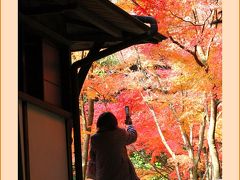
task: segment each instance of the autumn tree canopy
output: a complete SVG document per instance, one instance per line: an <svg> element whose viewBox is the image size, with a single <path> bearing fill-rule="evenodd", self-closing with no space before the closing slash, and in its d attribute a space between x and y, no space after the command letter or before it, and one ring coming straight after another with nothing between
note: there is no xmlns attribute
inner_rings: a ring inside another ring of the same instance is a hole
<svg viewBox="0 0 240 180"><path fill-rule="evenodd" d="M199 0L195 1L185 0L119 0L116 4L132 14L153 16L157 20L160 33L169 38L156 45L149 44L134 46L95 62L84 85L81 95L81 100L84 104L85 114L89 114L88 103L90 98L94 103L94 115L93 122L95 122L100 113L104 111L112 111L117 117L119 121L119 126L124 126L125 115L124 106L129 105L131 112L131 116L139 135L137 142L128 149L133 158L137 157L150 166L135 165L139 167L138 172L142 180L157 177L175 179L214 179L221 178L222 136L221 130L222 120L222 110L221 106L222 94L222 49L221 26L222 16L221 1L215 0ZM93 123L90 133L94 133L96 129Z"/></svg>

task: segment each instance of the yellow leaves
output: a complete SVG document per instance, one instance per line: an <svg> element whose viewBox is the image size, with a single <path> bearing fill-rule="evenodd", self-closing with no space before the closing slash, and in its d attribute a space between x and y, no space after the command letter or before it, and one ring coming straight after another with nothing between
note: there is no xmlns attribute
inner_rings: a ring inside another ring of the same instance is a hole
<svg viewBox="0 0 240 180"><path fill-rule="evenodd" d="M189 112L188 111L183 114L186 116L181 116L180 119L180 124L183 129L185 132L189 132L191 130L189 129L192 124L197 124L201 123L204 117L204 113L203 112L199 113Z"/></svg>
<svg viewBox="0 0 240 180"><path fill-rule="evenodd" d="M92 89L88 87L86 93L87 97L90 99L94 99L100 95L95 91Z"/></svg>
<svg viewBox="0 0 240 180"><path fill-rule="evenodd" d="M205 72L204 68L199 67L195 66L196 67L183 66L182 67L180 63L181 73L173 79L173 85L171 90L174 91L190 90L190 89L196 92L206 91L210 91L208 90L211 89L212 85L210 79L210 74L205 73ZM176 66L177 64L175 66L176 71L178 71L179 66Z"/></svg>
<svg viewBox="0 0 240 180"><path fill-rule="evenodd" d="M124 80L124 76L121 74L113 74L115 73L104 76L106 75L102 76L98 75L99 76L94 76L94 78L91 78L92 77L91 74L89 79L88 77L86 80L82 91L88 98L102 100L107 101L114 102L116 101L115 97L119 90L120 90L125 87Z"/></svg>
<svg viewBox="0 0 240 180"><path fill-rule="evenodd" d="M91 131L81 130L81 134L84 135L92 135L93 133Z"/></svg>
<svg viewBox="0 0 240 180"><path fill-rule="evenodd" d="M122 9L123 9L128 12L131 12L133 10L134 6L132 2L133 1L127 0L118 0L116 4L116 5Z"/></svg>
<svg viewBox="0 0 240 180"><path fill-rule="evenodd" d="M180 166L184 165L188 165L188 166L192 164L192 160L188 157L190 156L184 155L176 155L176 156L175 160L174 158L170 158L167 160L168 164L169 164L173 166L180 165Z"/></svg>
<svg viewBox="0 0 240 180"><path fill-rule="evenodd" d="M88 126L87 128L92 130L85 130L82 126L81 129L81 133L83 139L85 135L90 135L90 136L96 133L97 132L97 128L96 130L95 126Z"/></svg>
<svg viewBox="0 0 240 180"><path fill-rule="evenodd" d="M87 56L88 52L89 51L74 51L76 52L72 52L71 55L71 60L73 64L74 62L82 59Z"/></svg>

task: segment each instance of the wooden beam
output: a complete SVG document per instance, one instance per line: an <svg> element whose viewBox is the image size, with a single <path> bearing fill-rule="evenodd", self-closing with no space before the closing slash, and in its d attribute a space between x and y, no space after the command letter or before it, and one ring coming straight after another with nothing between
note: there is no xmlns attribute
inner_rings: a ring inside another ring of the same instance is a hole
<svg viewBox="0 0 240 180"><path fill-rule="evenodd" d="M84 33L76 33L72 34L69 34L67 35L68 39L72 40L73 41L83 41L100 42L112 42L123 41L123 38L117 38L113 37L108 34L104 33L92 33L94 34L90 33L86 34L87 33L82 34Z"/></svg>
<svg viewBox="0 0 240 180"><path fill-rule="evenodd" d="M81 9L79 8L75 10L74 11L70 10L65 11L65 14L68 15L75 17L92 24L102 30L111 35L115 37L122 37L122 32L116 27L112 24L111 24L100 17L93 14L95 13L88 10L81 8Z"/></svg>
<svg viewBox="0 0 240 180"><path fill-rule="evenodd" d="M19 91L18 94L19 98L24 102L25 101L38 106L39 107L44 109L50 112L54 113L63 117L67 119L68 120L70 120L72 118L72 114L71 113L60 108L50 104L38 99L23 92Z"/></svg>
<svg viewBox="0 0 240 180"><path fill-rule="evenodd" d="M71 41L66 38L62 35L50 29L46 26L27 16L20 13L19 15L20 19L23 23L24 24L28 26L36 32L42 36L44 36L44 37L52 40L58 43L65 45L69 47L72 43Z"/></svg>
<svg viewBox="0 0 240 180"><path fill-rule="evenodd" d="M64 4L57 4L47 3L43 5L35 6L30 6L32 5L25 3L24 5L24 1L20 1L23 3L20 3L20 12L26 15L36 15L45 14L60 13L65 10L68 9L72 9L76 8L77 4L76 2Z"/></svg>

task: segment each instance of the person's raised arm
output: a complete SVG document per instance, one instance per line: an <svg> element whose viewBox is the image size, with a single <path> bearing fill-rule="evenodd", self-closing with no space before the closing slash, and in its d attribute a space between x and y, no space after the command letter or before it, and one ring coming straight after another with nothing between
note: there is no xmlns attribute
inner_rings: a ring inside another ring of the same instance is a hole
<svg viewBox="0 0 240 180"><path fill-rule="evenodd" d="M125 123L127 127L127 134L126 145L128 145L136 141L137 139L137 132L134 127L132 123L132 118L131 120L130 116L127 116L125 122Z"/></svg>

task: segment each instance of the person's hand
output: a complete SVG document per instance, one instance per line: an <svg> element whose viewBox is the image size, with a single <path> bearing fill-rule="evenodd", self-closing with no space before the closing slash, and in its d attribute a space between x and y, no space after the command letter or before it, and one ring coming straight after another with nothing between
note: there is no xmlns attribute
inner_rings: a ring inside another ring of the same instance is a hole
<svg viewBox="0 0 240 180"><path fill-rule="evenodd" d="M128 125L132 125L132 120L130 116L126 116L125 124Z"/></svg>

